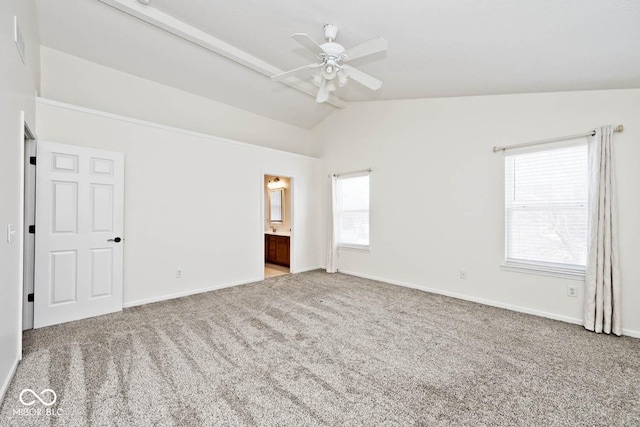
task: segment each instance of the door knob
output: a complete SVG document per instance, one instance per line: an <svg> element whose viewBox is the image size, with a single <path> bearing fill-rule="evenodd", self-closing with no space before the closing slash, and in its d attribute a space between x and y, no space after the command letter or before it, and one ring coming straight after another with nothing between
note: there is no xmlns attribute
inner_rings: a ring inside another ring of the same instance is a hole
<svg viewBox="0 0 640 427"><path fill-rule="evenodd" d="M120 237L116 237L113 239L108 239L108 241L112 242L111 241L118 243L121 242L122 239Z"/></svg>

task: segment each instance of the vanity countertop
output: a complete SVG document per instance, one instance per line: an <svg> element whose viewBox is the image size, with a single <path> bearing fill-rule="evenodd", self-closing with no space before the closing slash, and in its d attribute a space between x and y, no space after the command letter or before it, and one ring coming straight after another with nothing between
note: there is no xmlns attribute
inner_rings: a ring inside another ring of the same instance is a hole
<svg viewBox="0 0 640 427"><path fill-rule="evenodd" d="M287 231L278 231L276 232L268 231L263 232L268 235L283 236L291 237L290 236L291 233Z"/></svg>

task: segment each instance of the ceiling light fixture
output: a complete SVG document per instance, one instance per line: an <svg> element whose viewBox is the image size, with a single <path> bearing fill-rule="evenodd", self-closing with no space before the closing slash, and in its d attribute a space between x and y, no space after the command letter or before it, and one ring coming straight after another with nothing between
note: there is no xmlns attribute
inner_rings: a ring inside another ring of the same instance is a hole
<svg viewBox="0 0 640 427"><path fill-rule="evenodd" d="M278 177L277 177L272 180L268 181L267 185L268 189L277 189L284 188L287 186L286 185L283 181L282 183Z"/></svg>
<svg viewBox="0 0 640 427"><path fill-rule="evenodd" d="M326 42L320 45L315 42L308 34L298 33L291 35L295 40L316 54L319 62L291 70L271 77L273 81L284 81L295 75L314 73L312 80L313 84L319 88L316 97L317 103L326 102L330 99L330 93L336 90L336 84L333 80L337 80L337 87L344 87L350 79L355 81L372 90L377 90L383 85L381 81L345 63L351 60L386 51L388 42L382 38L375 38L347 50L341 45L335 41L338 31L336 25L326 24L324 28Z"/></svg>

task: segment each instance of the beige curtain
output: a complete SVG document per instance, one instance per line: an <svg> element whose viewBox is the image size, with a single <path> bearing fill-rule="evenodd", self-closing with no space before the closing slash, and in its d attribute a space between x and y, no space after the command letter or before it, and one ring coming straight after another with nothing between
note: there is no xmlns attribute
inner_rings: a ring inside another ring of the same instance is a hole
<svg viewBox="0 0 640 427"><path fill-rule="evenodd" d="M585 282L584 327L593 332L621 335L622 331L620 316L621 303L616 201L615 196L612 145L614 127L609 125L596 130L594 136L589 139L589 248Z"/></svg>
<svg viewBox="0 0 640 427"><path fill-rule="evenodd" d="M330 182L330 198L328 218L327 252L326 263L326 273L337 273L337 257L338 259L336 236L335 220L336 204L337 203L336 196L336 178L333 174L329 176Z"/></svg>

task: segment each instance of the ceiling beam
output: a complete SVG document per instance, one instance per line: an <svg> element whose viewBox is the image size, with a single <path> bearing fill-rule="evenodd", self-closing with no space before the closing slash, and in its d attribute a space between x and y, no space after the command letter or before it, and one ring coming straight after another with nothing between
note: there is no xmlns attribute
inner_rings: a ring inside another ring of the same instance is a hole
<svg viewBox="0 0 640 427"><path fill-rule="evenodd" d="M285 72L284 71L252 55L213 36L154 8L143 5L135 0L98 0L104 3L145 22L231 60L237 63L269 77ZM280 82L315 98L317 94L317 88L312 84L295 77L291 77ZM343 108L347 105L343 100L331 95L327 103L339 108Z"/></svg>

